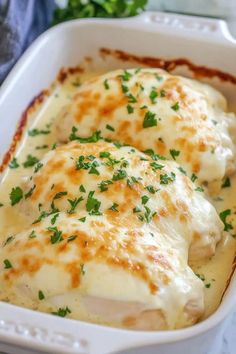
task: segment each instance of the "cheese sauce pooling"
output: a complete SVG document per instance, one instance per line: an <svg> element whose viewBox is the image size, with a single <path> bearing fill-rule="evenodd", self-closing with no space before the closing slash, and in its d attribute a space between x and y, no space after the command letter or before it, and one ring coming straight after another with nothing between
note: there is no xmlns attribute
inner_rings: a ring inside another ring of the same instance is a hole
<svg viewBox="0 0 236 354"><path fill-rule="evenodd" d="M13 235L24 230L31 220L25 216L19 215L18 210L9 206L9 195L13 187L19 186L21 178L31 174L36 165L36 161L41 159L57 142L56 131L55 126L56 118L63 107L71 102L73 95L77 90L78 86L84 81L98 74L97 72L71 75L62 85L55 85L52 90L51 94L35 112L33 118L28 121L27 130L29 134L25 133L14 160L11 161L11 167L5 171L0 188L0 203L4 205L0 209L0 238L2 243L7 235ZM212 258L203 265L193 264L192 267L194 271L204 283L205 303L206 307L204 317L209 316L218 306L229 275L236 247L235 239L226 232L216 249L216 254ZM215 198L212 202L219 213L225 210L230 210L230 215L226 215L227 222L232 225L231 234L236 233L236 220L235 216L236 208L236 204L232 197L236 192L236 178L234 176L225 182L224 188L221 189L219 196ZM83 309L78 306L79 318L88 320L87 315L83 313ZM101 322L99 316L89 319L94 322ZM0 289L0 299L7 301L7 298L2 294ZM47 307L40 306L40 310L47 311ZM58 301L59 305L67 305L62 303L59 296ZM22 306L28 306L24 302L22 298Z"/></svg>

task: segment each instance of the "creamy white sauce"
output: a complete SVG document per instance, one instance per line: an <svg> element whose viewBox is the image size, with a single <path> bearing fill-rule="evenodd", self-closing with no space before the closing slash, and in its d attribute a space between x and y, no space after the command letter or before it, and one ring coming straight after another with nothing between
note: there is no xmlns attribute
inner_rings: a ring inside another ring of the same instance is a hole
<svg viewBox="0 0 236 354"><path fill-rule="evenodd" d="M55 127L54 123L62 107L70 102L71 98L77 89L76 84L81 83L87 79L101 73L96 71L87 73L71 75L62 85L57 83L52 86L51 93L37 109L28 120L24 135L19 145L15 155L20 166L14 169L8 168L5 170L0 186L0 201L3 205L0 209L0 242L9 237L23 230L29 222L16 212L10 205L9 195L12 188L18 186L22 177L29 175L34 167L25 168L21 165L26 159L29 154L36 157L40 160L46 152L50 150L56 141ZM199 275L203 280L205 285L205 302L206 308L204 317L209 316L218 307L228 279L231 272L232 264L236 249L236 240L232 235L236 234L236 176L230 177L231 186L227 188L222 189L219 196L212 201L218 212L231 208L232 214L229 219L234 228L231 235L226 233L218 245L215 256L213 257L203 265L196 264L192 266L195 273ZM50 134L42 134L32 137L28 135L27 131L35 128L46 130L50 130ZM81 311L80 318L84 317L82 309ZM97 318L95 322L101 322ZM47 310L40 307L42 311ZM37 147L48 146L44 148Z"/></svg>

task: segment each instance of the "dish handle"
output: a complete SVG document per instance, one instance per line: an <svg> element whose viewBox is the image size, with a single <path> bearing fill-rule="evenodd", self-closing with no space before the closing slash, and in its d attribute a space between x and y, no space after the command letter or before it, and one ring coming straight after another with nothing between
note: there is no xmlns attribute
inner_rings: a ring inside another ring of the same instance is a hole
<svg viewBox="0 0 236 354"><path fill-rule="evenodd" d="M157 30L168 33L172 32L181 34L182 32L186 36L197 37L202 40L207 39L214 41L221 42L230 42L236 45L236 39L234 39L230 32L227 24L224 20L205 17L184 15L177 14L164 12L149 12L147 11L138 16L125 20L131 23L143 24L145 26L155 26Z"/></svg>

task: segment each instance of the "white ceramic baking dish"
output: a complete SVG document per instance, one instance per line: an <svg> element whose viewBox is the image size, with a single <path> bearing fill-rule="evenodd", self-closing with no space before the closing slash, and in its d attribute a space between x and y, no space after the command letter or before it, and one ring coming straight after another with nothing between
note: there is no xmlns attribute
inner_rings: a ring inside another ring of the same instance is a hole
<svg viewBox="0 0 236 354"><path fill-rule="evenodd" d="M3 84L0 91L0 117L1 121L0 138L0 154L2 155L8 148L20 116L33 97L52 82L61 67L75 66L86 56L96 57L99 48L104 47L123 50L139 55L170 58L185 57L200 65L204 65L217 68L232 74L236 75L236 41L230 36L226 25L223 21L159 13L146 13L135 18L120 20L83 20L67 22L51 29L38 38L22 57ZM123 350L127 353L183 354L209 354L213 344L220 340L226 316L231 313L236 302L236 278L233 277L219 309L206 320L192 327L175 331L155 332L139 332L115 329L47 315L0 302L0 351L16 354L39 353L44 352L57 354L61 353L94 354L114 353ZM134 348L130 352L127 348ZM213 354L218 354L216 349Z"/></svg>

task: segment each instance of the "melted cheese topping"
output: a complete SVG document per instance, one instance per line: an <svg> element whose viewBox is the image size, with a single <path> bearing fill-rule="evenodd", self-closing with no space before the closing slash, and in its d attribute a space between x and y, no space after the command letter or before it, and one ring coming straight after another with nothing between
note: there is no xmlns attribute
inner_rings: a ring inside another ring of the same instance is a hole
<svg viewBox="0 0 236 354"><path fill-rule="evenodd" d="M140 160L129 172L131 177L140 174L144 181L132 184L135 193L129 194L130 188L121 179L108 186L108 191L101 192L98 184L104 173L108 177L113 175L103 165L98 167L102 175L91 174L88 181L84 176L89 171L81 169L71 174L67 170L75 166L75 161L68 162L69 150L78 158L79 151L76 144L54 150L44 157L58 139L58 115L63 107L74 102L73 94L78 91L78 84L96 73L87 73L70 76L61 87L53 86L52 96L34 113L34 119L29 121L27 129L49 132L32 136L24 135L16 156L19 167L6 170L0 186L0 203L5 204L0 209L0 235L3 245L7 242L0 252L1 276L0 299L45 312L55 312L59 315L104 324L139 329L155 329L178 328L194 323L200 316L206 317L217 308L230 272L235 250L235 239L225 232L216 249L216 254L210 259L206 258L214 253L216 244L220 238L222 227L214 209L205 199L202 192L192 190L195 188L185 175L182 167L163 160L151 160L164 165L164 169L156 171L158 178L163 171L169 177L174 170L175 180L165 186L155 181L156 189L161 189L153 195L144 187L151 184L139 166ZM216 205L218 213L230 208L232 214L226 218L232 227L232 234L236 233L235 206L232 196L236 190L236 180L233 176L228 187L221 190L220 195L210 202ZM144 207L140 198L146 194L149 198L146 206L159 210L160 216L154 215L149 223L140 220L126 201ZM95 198L101 200L102 215L88 215L85 222L78 221L87 213L86 205L89 189L96 189ZM57 184L60 179L61 186L71 193L54 200L55 207L61 209L56 218L56 224L52 225L52 219L57 213L46 216L38 223L31 225L40 215L43 210L50 212L53 196L62 191ZM25 194L34 188L31 196L12 207L9 202L9 195L12 188L20 185ZM33 173L37 165L26 167L22 166L29 154L43 160L43 165L37 172ZM130 152L127 146L121 153L112 145L112 152L134 163L133 158L138 152ZM63 239L60 243L51 244L51 238L54 234L46 228L55 227L62 231ZM107 262L109 256L113 256L117 252L122 259L129 259L134 267L126 267L127 263ZM71 206L67 199L79 198L81 194L85 198L77 206L74 214L67 214ZM76 185L73 175L79 175L87 189L86 193L82 193ZM93 252L98 253L99 257L89 259L86 248L87 240L90 241L89 248ZM120 204L119 211L108 210L116 199ZM188 265L188 251L191 259L191 267L202 281L200 283ZM135 240L131 254L127 234ZM145 160L141 161L141 166L148 164L150 158L145 155ZM85 136L80 126L75 135ZM154 285L158 285L160 291L153 292L152 278ZM12 268L6 268L5 260L11 261ZM95 148L93 155L102 163ZM113 188L116 183L124 188L117 190ZM60 161L67 161L66 166L62 162L63 172L60 168ZM228 133L227 123L222 131ZM125 224L118 223L120 215ZM107 134L114 134L112 130L106 129ZM136 231L130 236L130 231L133 227ZM206 309L203 314L203 296ZM55 162L55 172L50 160ZM181 153L175 158L180 162ZM207 86L198 84L202 87L212 90ZM71 259L76 260L73 264L69 263ZM143 268L149 271L144 275ZM82 153L88 157L87 150ZM164 284L168 277L169 284ZM115 126L112 120L109 125ZM203 219L207 214L207 222ZM170 248L173 252L170 258ZM97 125L96 130L102 127ZM147 257L150 251L151 257Z"/></svg>
<svg viewBox="0 0 236 354"><path fill-rule="evenodd" d="M224 176L231 173L235 170L235 150L230 131L236 127L234 115L226 113L226 102L223 96L211 87L179 76L173 76L160 69L131 69L127 71L118 70L92 79L80 87L73 99L73 103L63 109L57 126L59 140L67 141L73 126L78 128L80 136L87 136L96 130L100 130L103 136L110 139L115 139L134 146L140 150L152 149L156 152L169 158L174 157L189 174L196 174L201 182L221 181Z"/></svg>
<svg viewBox="0 0 236 354"><path fill-rule="evenodd" d="M155 310L161 314L161 326L157 322L154 328L179 328L194 323L203 312L203 286L201 281L192 271L188 265L188 257L200 258L211 255L217 241L221 238L222 225L213 207L204 198L185 174L180 172L176 163L147 156L130 147L119 147L102 141L95 143L69 143L49 152L40 163L36 165L33 176L23 183L25 199L18 204L20 212L26 213L34 225L13 239L6 239L0 257L2 286L9 299L14 302L18 292L25 292L26 286L35 300L41 287L45 296L50 298L77 289L85 296L141 304L142 311ZM134 316L125 316L120 319L124 325L135 327L139 313ZM88 273L88 278L84 286L80 276ZM47 279L46 294L42 279ZM9 268L4 262L6 259L13 266ZM59 275L61 284L56 284ZM35 219L40 208L39 218ZM195 220L195 211L199 218ZM190 257L188 251L191 244Z"/></svg>

